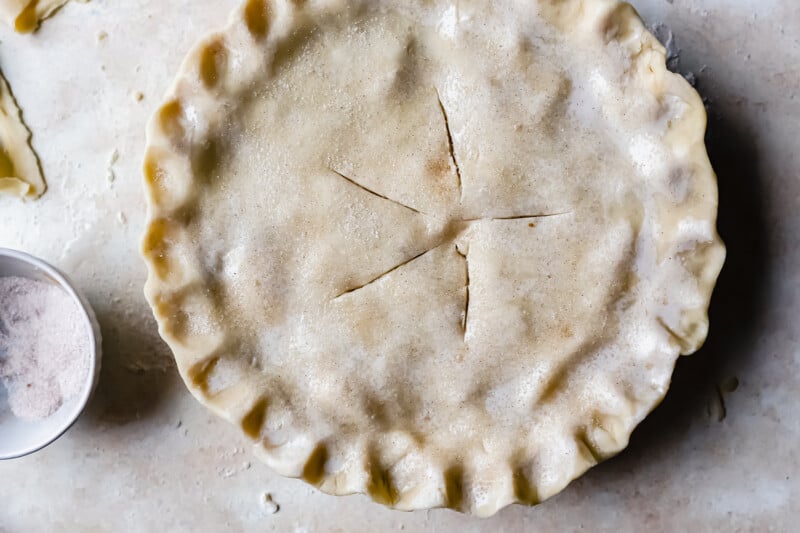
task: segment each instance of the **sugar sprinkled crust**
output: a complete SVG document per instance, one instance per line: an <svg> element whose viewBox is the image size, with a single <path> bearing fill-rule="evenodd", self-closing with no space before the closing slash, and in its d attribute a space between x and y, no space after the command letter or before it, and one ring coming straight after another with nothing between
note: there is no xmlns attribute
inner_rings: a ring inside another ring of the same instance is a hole
<svg viewBox="0 0 800 533"><path fill-rule="evenodd" d="M485 517L513 502L535 504L556 493L588 468L625 447L632 430L665 395L676 356L696 351L706 337L708 302L725 254L716 232L717 185L704 148L705 113L697 93L681 78L666 71L664 51L628 5L609 0L581 0L487 3L247 0L233 15L226 29L203 40L188 56L165 102L150 122L144 170L150 218L142 250L150 269L145 292L191 392L206 406L237 425L256 443L256 453L278 473L301 478L335 495L362 492L399 510L446 506Z"/></svg>

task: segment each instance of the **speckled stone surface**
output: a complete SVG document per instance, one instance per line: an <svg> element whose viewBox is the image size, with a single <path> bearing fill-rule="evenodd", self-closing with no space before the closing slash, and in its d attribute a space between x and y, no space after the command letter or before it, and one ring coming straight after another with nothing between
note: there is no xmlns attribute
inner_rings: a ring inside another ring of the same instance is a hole
<svg viewBox="0 0 800 533"><path fill-rule="evenodd" d="M638 428L627 451L590 471L558 496L533 509L514 505L485 521L442 510L408 513L387 510L360 496L331 498L299 481L280 478L254 459L239 432L203 409L185 389L157 332L141 292L145 268L138 256L144 206L140 172L145 124L189 47L202 35L221 26L236 1L93 0L90 4L70 3L33 35L22 36L0 27L0 65L22 107L50 189L38 203L0 198L0 245L32 252L65 269L86 292L102 321L106 353L100 386L87 412L65 437L36 455L0 464L0 532L50 531L350 531L642 531L792 530L800 517L800 342L800 77L800 3L777 0L641 0L635 3L644 18L681 51L677 70L693 74L709 106L709 151L720 180L720 230L730 253L712 304L711 336L702 351L678 363L673 386L664 403Z"/></svg>

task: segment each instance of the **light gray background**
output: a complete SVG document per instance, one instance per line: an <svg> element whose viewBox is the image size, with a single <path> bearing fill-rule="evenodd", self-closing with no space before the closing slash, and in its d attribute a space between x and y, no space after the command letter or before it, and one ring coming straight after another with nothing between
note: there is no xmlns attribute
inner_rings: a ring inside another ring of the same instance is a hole
<svg viewBox="0 0 800 533"><path fill-rule="evenodd" d="M90 4L71 3L33 35L22 36L0 27L0 64L24 111L51 190L32 205L0 198L0 245L22 249L50 260L71 274L96 307L106 338L104 367L98 392L79 423L61 440L34 456L0 464L0 532L54 531L265 531L577 531L791 531L800 519L800 261L800 3L795 0L638 0L635 4L649 24L671 29L680 52L680 69L694 74L710 108L709 151L720 180L720 229L730 254L713 301L711 336L702 352L680 361L668 399L635 433L627 451L591 471L558 496L535 508L513 506L484 521L444 510L404 513L386 510L362 496L328 497L299 481L280 478L253 459L238 431L204 410L183 388L140 292L145 269L137 253L145 212L140 174L145 124L190 46L207 31L221 27L237 0L93 0ZM268 514L259 501L265 491L281 506L278 514ZM741 382L736 392L720 391L734 376ZM114 149L120 160L109 165Z"/></svg>

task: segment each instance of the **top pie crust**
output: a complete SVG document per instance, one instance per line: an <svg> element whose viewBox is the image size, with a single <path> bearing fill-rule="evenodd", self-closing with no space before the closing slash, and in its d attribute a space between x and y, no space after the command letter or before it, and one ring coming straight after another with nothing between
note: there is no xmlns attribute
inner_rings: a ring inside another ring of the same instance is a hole
<svg viewBox="0 0 800 533"><path fill-rule="evenodd" d="M150 220L142 249L150 270L145 291L190 391L203 403L244 430L262 459L283 475L300 477L332 494L366 492L377 501L403 510L445 506L486 517L514 501L534 504L554 494L595 463L625 448L631 431L665 395L677 355L695 352L706 337L708 301L725 255L716 231L717 188L704 146L705 112L697 93L680 77L665 70L665 49L647 32L632 7L612 0L438 1L248 0L233 15L226 29L203 40L188 56L164 104L149 125L145 169Z"/></svg>

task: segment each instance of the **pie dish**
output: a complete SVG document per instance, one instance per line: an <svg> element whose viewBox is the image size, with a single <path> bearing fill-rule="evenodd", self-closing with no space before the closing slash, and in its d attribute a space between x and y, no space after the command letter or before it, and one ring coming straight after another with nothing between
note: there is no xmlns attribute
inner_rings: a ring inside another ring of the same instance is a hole
<svg viewBox="0 0 800 533"><path fill-rule="evenodd" d="M282 475L300 477L331 494L366 493L380 503L406 510L443 506L485 517L514 502L535 504L555 494L591 466L625 448L631 431L665 395L676 358L696 351L707 335L707 306L725 254L716 230L717 187L704 145L705 112L700 98L684 79L665 70L665 52L629 5L610 0L409 2L248 0L233 13L225 31L207 37L189 54L163 104L150 122L144 169L149 209L143 252L150 270L145 292L188 388L203 404L240 427L265 462Z"/></svg>

